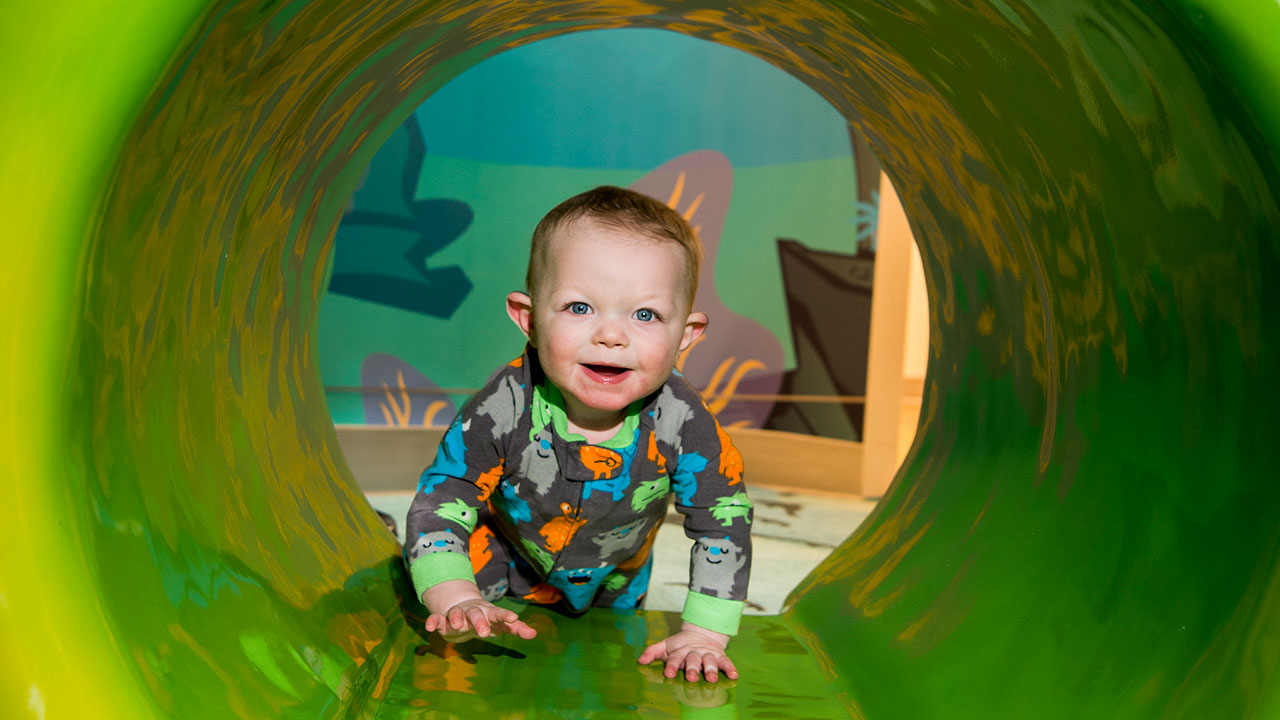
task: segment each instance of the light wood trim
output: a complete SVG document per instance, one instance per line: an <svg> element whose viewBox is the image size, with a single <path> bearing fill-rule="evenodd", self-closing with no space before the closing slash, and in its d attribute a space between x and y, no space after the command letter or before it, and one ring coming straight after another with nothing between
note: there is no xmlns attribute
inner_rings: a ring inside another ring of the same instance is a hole
<svg viewBox="0 0 1280 720"><path fill-rule="evenodd" d="M857 492L862 450L862 443L778 431L755 429L736 429L731 432L732 439L743 458L747 486L756 483L776 487L850 494ZM434 459L444 428L410 428L368 425L336 425L336 431L340 447L360 488L366 492L413 491L421 473Z"/></svg>
<svg viewBox="0 0 1280 720"><path fill-rule="evenodd" d="M863 436L864 448L858 492L865 496L880 497L886 491L898 469L901 458L899 450L904 388L904 368L910 273L910 251L913 240L906 217L894 189L883 173L881 179L869 346L866 404Z"/></svg>

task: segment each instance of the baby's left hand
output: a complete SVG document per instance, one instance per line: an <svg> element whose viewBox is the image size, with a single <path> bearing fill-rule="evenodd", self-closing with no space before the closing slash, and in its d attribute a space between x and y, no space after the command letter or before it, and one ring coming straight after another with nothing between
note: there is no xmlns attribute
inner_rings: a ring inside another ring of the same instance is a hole
<svg viewBox="0 0 1280 720"><path fill-rule="evenodd" d="M716 683L722 670L728 679L738 679L737 669L725 652L729 640L729 636L685 622L680 631L665 640L648 646L638 659L639 664L647 665L656 660L665 660L664 677L675 678L683 666L687 680L696 683L704 674L707 682Z"/></svg>

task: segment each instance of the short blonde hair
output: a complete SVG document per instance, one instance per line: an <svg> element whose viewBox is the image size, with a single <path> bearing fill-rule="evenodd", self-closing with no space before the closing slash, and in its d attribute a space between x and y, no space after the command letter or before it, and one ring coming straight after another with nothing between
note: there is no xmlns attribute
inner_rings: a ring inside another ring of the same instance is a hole
<svg viewBox="0 0 1280 720"><path fill-rule="evenodd" d="M610 228L632 232L658 242L673 241L680 245L686 257L684 282L689 292L688 299L691 306L696 295L702 248L697 236L686 220L670 207L644 194L614 186L599 186L562 202L545 215L534 230L526 276L526 289L533 297L538 282L545 270L548 247L555 234L576 222L593 221Z"/></svg>

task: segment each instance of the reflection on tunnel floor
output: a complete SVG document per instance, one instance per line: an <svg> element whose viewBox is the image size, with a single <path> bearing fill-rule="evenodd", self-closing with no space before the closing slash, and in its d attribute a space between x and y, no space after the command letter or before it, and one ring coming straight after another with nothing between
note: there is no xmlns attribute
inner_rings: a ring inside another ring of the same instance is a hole
<svg viewBox="0 0 1280 720"><path fill-rule="evenodd" d="M875 502L857 496L810 492L753 485L749 490L755 506L753 534L753 566L746 610L747 614L777 614L790 591L866 518ZM671 509L654 545L655 564L645 609L678 612L683 608L688 581L689 543L681 527L682 516ZM372 506L394 517L401 535L412 492L372 492L367 494Z"/></svg>
<svg viewBox="0 0 1280 720"><path fill-rule="evenodd" d="M538 632L536 640L524 641L505 636L450 645L434 636L426 638L403 625L393 642L384 643L378 683L361 709L361 717L462 718L774 718L849 719L849 699L828 678L819 660L785 616L744 618L742 632L734 639L734 659L741 679L709 683L664 678L660 663L640 667L635 661L644 647L678 630L679 614L598 609L567 622L552 609L506 599L500 602L518 611ZM787 671L777 672L783 662Z"/></svg>

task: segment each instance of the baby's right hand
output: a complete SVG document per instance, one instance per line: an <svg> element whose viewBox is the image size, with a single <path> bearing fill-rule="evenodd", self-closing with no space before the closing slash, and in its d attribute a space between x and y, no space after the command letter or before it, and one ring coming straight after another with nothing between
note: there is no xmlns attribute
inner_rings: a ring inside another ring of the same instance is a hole
<svg viewBox="0 0 1280 720"><path fill-rule="evenodd" d="M489 602L479 598L459 602L441 613L430 613L424 628L429 632L438 632L447 641L453 643L461 642L478 637L482 638L509 633L525 640L535 638L537 631L519 619L514 611L498 607Z"/></svg>

